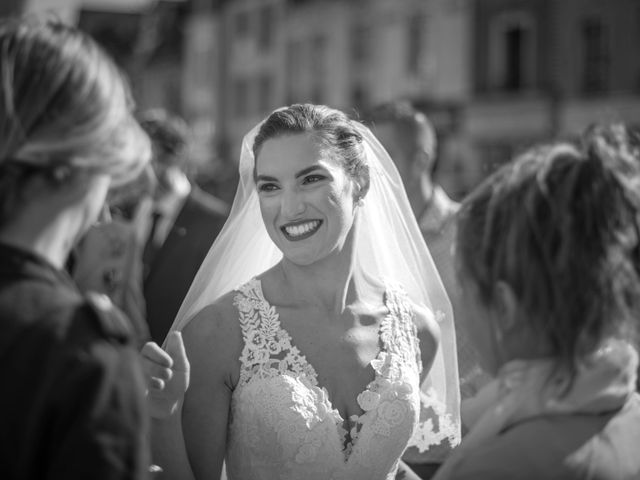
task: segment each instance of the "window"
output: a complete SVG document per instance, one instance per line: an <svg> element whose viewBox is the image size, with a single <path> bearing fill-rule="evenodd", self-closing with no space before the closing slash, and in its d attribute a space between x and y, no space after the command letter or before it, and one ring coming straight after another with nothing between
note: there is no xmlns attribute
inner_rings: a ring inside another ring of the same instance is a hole
<svg viewBox="0 0 640 480"><path fill-rule="evenodd" d="M300 79L302 68L302 60L301 43L298 41L290 41L287 46L286 71L287 72L286 79L286 103L289 104L293 103L299 98L300 83Z"/></svg>
<svg viewBox="0 0 640 480"><path fill-rule="evenodd" d="M314 103L320 104L324 102L324 82L326 75L327 66L326 59L327 42L325 37L319 33L310 40L311 62L311 78L312 84L311 89L310 100Z"/></svg>
<svg viewBox="0 0 640 480"><path fill-rule="evenodd" d="M242 117L247 115L249 110L249 85L247 80L243 78L239 78L234 81L233 86L233 92L234 112L236 117Z"/></svg>
<svg viewBox="0 0 640 480"><path fill-rule="evenodd" d="M17 14L23 14L25 7L24 0L4 0L0 4L0 17L6 17L13 16Z"/></svg>
<svg viewBox="0 0 640 480"><path fill-rule="evenodd" d="M607 29L601 18L595 17L584 19L582 26L583 64L582 79L583 83L582 87L584 92L588 94L604 92L608 87L609 65L609 56L608 33Z"/></svg>
<svg viewBox="0 0 640 480"><path fill-rule="evenodd" d="M272 46L274 38L275 24L275 11L272 5L266 5L260 9L257 40L259 49L265 51L269 50Z"/></svg>
<svg viewBox="0 0 640 480"><path fill-rule="evenodd" d="M364 85L359 84L355 84L352 88L351 95L351 102L353 107L360 109L366 109L369 103L369 98L368 93Z"/></svg>
<svg viewBox="0 0 640 480"><path fill-rule="evenodd" d="M640 4L636 10L635 32L636 34L635 39L636 45L640 45ZM640 91L640 61L636 55L636 67L638 72L637 76L636 85L636 91Z"/></svg>
<svg viewBox="0 0 640 480"><path fill-rule="evenodd" d="M351 58L352 62L357 65L367 64L370 59L370 30L365 26L361 25L357 25L352 29L350 42Z"/></svg>
<svg viewBox="0 0 640 480"><path fill-rule="evenodd" d="M327 44L326 39L323 35L319 34L310 39L310 46L312 66L313 74L318 76L323 75L325 72L326 65L325 61L326 49Z"/></svg>
<svg viewBox="0 0 640 480"><path fill-rule="evenodd" d="M258 113L266 113L271 109L274 102L272 97L273 93L273 86L272 77L266 73L258 77L258 100L257 104L258 108Z"/></svg>
<svg viewBox="0 0 640 480"><path fill-rule="evenodd" d="M407 57L406 61L407 71L411 74L419 74L424 56L426 33L426 17L419 15L411 17L408 22L407 29Z"/></svg>
<svg viewBox="0 0 640 480"><path fill-rule="evenodd" d="M236 14L235 19L235 35L237 39L244 39L248 37L250 32L250 19L248 11L241 11Z"/></svg>
<svg viewBox="0 0 640 480"><path fill-rule="evenodd" d="M535 86L536 61L535 34L535 22L533 16L526 12L510 12L495 18L491 25L490 31L489 58L489 69L488 73L490 89L495 90L514 92L530 89Z"/></svg>
<svg viewBox="0 0 640 480"><path fill-rule="evenodd" d="M521 26L514 26L505 31L505 43L504 48L505 66L503 76L503 85L506 90L517 90L523 87L525 82L524 64L523 60L524 46L527 39L527 31Z"/></svg>

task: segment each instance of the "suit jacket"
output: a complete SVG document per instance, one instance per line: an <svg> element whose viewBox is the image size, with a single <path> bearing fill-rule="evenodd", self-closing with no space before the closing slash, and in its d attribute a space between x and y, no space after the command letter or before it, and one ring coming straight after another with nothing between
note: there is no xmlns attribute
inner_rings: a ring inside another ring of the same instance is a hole
<svg viewBox="0 0 640 480"><path fill-rule="evenodd" d="M199 268L225 221L228 213L228 207L224 202L206 193L194 186L185 201L163 244L152 258L150 264L145 265L144 293L146 304L147 319L152 339L161 344L164 340L184 298Z"/></svg>

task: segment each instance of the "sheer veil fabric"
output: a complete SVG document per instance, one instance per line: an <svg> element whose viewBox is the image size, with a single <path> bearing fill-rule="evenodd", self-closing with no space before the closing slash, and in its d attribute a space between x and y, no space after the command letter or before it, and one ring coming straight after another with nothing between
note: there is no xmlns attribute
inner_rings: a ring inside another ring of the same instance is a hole
<svg viewBox="0 0 640 480"><path fill-rule="evenodd" d="M358 122L354 122L362 137L370 172L370 188L358 213L358 237L356 241L356 261L359 267L373 278L384 279L401 285L413 302L428 307L438 322L441 332L440 347L427 379L423 384L423 391L438 407L438 416L446 416L448 425L459 431L459 390L456 345L452 309L448 298L412 211L398 172L390 157L368 128ZM240 180L229 217L200 268L170 330L182 330L198 312L224 294L239 287L274 265L282 258L282 254L271 240L262 221L257 191L253 180L254 160L252 147L262 121L243 138L239 168ZM453 443L459 441L459 432L457 439L449 439Z"/></svg>

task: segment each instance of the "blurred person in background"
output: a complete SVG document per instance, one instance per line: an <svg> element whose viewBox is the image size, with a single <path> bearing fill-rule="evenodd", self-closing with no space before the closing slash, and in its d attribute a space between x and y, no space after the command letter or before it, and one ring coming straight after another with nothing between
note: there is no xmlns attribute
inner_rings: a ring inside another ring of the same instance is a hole
<svg viewBox="0 0 640 480"><path fill-rule="evenodd" d="M467 197L459 214L456 255L464 298L476 313L467 324L486 370L498 377L479 394L484 403L472 420L469 433L436 475L437 480L566 479L630 480L640 478L640 397L635 389L638 362L637 343L640 312L640 166L637 148L633 148L623 125L593 128L578 144L562 143L533 148L496 172Z"/></svg>
<svg viewBox="0 0 640 480"><path fill-rule="evenodd" d="M366 116L375 134L397 166L413 211L452 305L456 330L456 341L461 397L463 401L474 396L481 387L489 381L489 377L480 367L476 352L472 348L468 333L464 327L463 318L471 313L462 302L460 287L455 275L452 251L455 237L455 219L459 207L433 179L438 162L436 133L428 118L406 102L389 102L374 107ZM452 449L452 445L440 445L421 452L415 447L408 449L403 458L412 469L424 479L430 478Z"/></svg>
<svg viewBox="0 0 640 480"><path fill-rule="evenodd" d="M153 189L155 184L155 176L149 164L144 171L133 180L123 185L111 189L107 197L108 208L102 221L92 226L72 252L68 267L75 282L82 292L94 291L108 295L112 302L122 310L131 321L136 331L139 346L151 339L146 319L146 308L143 292L143 268L142 257L145 240L140 226L145 224L151 214Z"/></svg>
<svg viewBox="0 0 640 480"><path fill-rule="evenodd" d="M228 213L228 206L222 201L203 191L190 181L186 173L189 159L190 135L188 125L179 117L162 110L154 109L140 115L141 125L151 139L153 152L152 165L157 179L153 195L152 210L145 223L138 224L143 232L140 236L145 239L143 259L144 267L144 291L147 319L152 339L159 344L163 342L194 277L225 221Z"/></svg>
<svg viewBox="0 0 640 480"><path fill-rule="evenodd" d="M73 28L54 21L10 20L0 24L0 293L0 374L5 385L0 400L0 462L3 479L130 479L145 478L149 466L145 388L132 326L104 295L82 294L64 269L70 252L89 228L99 219L109 189L138 175L150 158L150 142L131 114L130 94L116 66L90 38Z"/></svg>

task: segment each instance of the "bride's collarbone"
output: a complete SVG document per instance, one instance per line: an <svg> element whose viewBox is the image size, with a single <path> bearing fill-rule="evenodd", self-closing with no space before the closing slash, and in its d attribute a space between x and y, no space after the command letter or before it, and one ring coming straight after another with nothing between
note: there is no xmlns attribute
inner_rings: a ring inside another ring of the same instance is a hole
<svg viewBox="0 0 640 480"><path fill-rule="evenodd" d="M319 328L327 327L347 330L359 326L370 327L370 326L378 327L381 321L388 313L388 309L382 302L378 304L364 303L355 303L346 305L342 311L338 312L331 308L318 304L303 303L291 300L269 302L278 313L282 323L293 324L310 324Z"/></svg>
<svg viewBox="0 0 640 480"><path fill-rule="evenodd" d="M293 341L300 349L305 344L322 348L326 351L338 350L348 352L372 346L377 348L380 324L384 316L383 312L375 313L357 313L346 311L340 314L331 313L313 308L285 308L279 308L279 318L281 327L292 336Z"/></svg>
<svg viewBox="0 0 640 480"><path fill-rule="evenodd" d="M370 364L380 353L380 325L389 312L386 306L381 302L377 305L360 302L349 305L339 314L316 305L298 303L293 299L288 299L275 299L269 302L270 306L275 307L281 328L289 334L292 346L296 347L316 372L319 387L326 388L331 405L338 410L344 419L348 420L349 416L363 414L356 399L375 378L375 373Z"/></svg>
<svg viewBox="0 0 640 480"><path fill-rule="evenodd" d="M297 347L316 371L321 386L326 386L329 391L334 390L346 393L348 398L361 392L374 377L374 373L370 363L380 352L379 331L380 319L373 317L368 322L353 319L349 322L328 322L315 318L311 315L307 317L293 316L289 317L285 314L280 317L282 327L289 333L293 345Z"/></svg>

